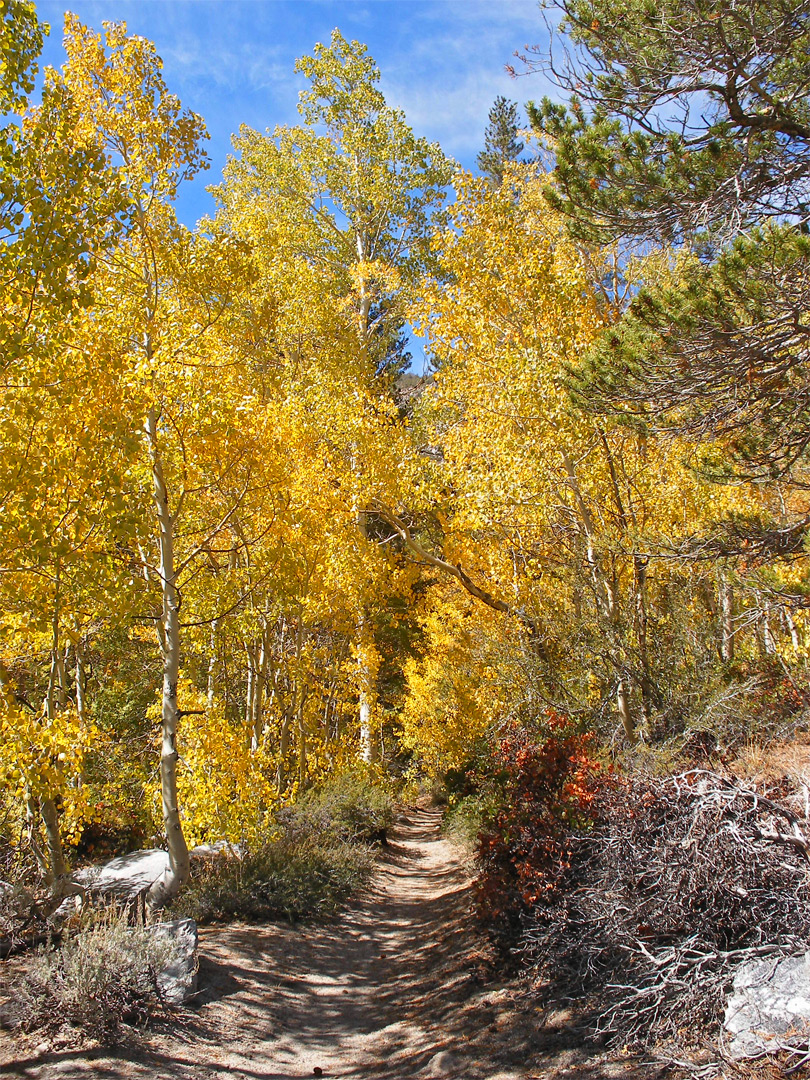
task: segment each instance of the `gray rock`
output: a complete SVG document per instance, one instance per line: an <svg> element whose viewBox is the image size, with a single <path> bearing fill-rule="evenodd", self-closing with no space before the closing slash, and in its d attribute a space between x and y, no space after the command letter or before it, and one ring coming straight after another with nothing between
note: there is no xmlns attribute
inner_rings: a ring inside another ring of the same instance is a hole
<svg viewBox="0 0 810 1080"><path fill-rule="evenodd" d="M425 1071L429 1077L446 1077L460 1076L461 1061L459 1057L451 1051L440 1051L431 1058L426 1067Z"/></svg>
<svg viewBox="0 0 810 1080"><path fill-rule="evenodd" d="M727 1045L728 1052L735 1058L750 1057L773 1051L797 1038L806 1041L810 1031L810 952L802 955L751 961L742 965L736 973L725 1011L724 1028L732 1037Z"/></svg>
<svg viewBox="0 0 810 1080"><path fill-rule="evenodd" d="M197 926L194 920L187 918L153 925L148 928L156 940L169 946L170 958L157 977L158 987L164 999L171 1004L183 1004L195 995L197 990L198 956L198 937Z"/></svg>
<svg viewBox="0 0 810 1080"><path fill-rule="evenodd" d="M219 840L214 842L198 845L191 849L189 854L192 859L211 859L219 857L228 857L243 858L246 853L245 845L224 840Z"/></svg>
<svg viewBox="0 0 810 1080"><path fill-rule="evenodd" d="M100 867L90 867L80 871L74 875L74 880L94 893L122 898L134 897L150 887L164 872L169 866L168 852L160 849L148 849L117 857Z"/></svg>

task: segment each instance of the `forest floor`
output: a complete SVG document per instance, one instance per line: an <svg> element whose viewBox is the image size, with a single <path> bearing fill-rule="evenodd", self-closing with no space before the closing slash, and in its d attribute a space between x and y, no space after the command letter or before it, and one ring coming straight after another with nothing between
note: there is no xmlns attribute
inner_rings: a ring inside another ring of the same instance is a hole
<svg viewBox="0 0 810 1080"><path fill-rule="evenodd" d="M660 1069L611 1059L588 1048L570 1014L544 1014L517 984L496 980L490 954L470 916L472 880L464 853L440 835L440 812L427 808L412 808L402 816L380 860L373 885L345 911L331 919L297 925L232 925L201 928L199 994L193 1008L181 1010L149 1033L135 1033L116 1051L46 1045L0 1032L0 1074L40 1080L181 1080L288 1080L316 1076L357 1080L399 1080L446 1077L450 1080L563 1080L601 1080L621 1076L633 1080L660 1075Z"/></svg>

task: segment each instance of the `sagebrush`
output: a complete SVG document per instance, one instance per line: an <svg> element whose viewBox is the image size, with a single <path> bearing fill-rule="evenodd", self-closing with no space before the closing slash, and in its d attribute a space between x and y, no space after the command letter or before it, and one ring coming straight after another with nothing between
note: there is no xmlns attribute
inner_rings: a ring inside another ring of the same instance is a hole
<svg viewBox="0 0 810 1080"><path fill-rule="evenodd" d="M243 919L252 920L297 919L335 911L368 880L373 862L373 845L384 841L387 830L393 822L394 806L391 794L359 771L342 774L305 794L300 800L278 813L276 831L262 843L240 857L221 857L195 866L189 885L173 905L173 912L203 922Z"/></svg>
<svg viewBox="0 0 810 1080"><path fill-rule="evenodd" d="M173 959L173 948L170 942L158 938L146 928L129 926L123 917L104 919L65 941L60 947L48 947L39 951L18 983L13 1017L23 1030L53 1033L66 1027L82 1037L109 1044L117 1041L122 1024L143 1025L163 1007L158 981L159 972Z"/></svg>

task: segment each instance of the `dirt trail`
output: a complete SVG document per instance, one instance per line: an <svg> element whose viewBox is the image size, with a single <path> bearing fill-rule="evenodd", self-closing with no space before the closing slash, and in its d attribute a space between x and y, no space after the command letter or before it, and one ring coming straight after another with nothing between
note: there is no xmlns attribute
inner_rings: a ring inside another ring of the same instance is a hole
<svg viewBox="0 0 810 1080"><path fill-rule="evenodd" d="M296 927L240 925L205 928L200 933L200 996L178 1029L153 1032L116 1052L61 1050L5 1045L0 1054L0 1072L40 1080L59 1077L69 1080L175 1080L289 1080L320 1075L343 1080L403 1080L410 1077L446 1077L461 1080L519 1080L575 1074L595 1078L616 1075L617 1067L589 1058L565 1017L545 1017L508 987L486 984L486 953L469 919L470 879L459 851L439 835L440 815L436 810L412 809L398 824L370 891L347 911L331 920Z"/></svg>

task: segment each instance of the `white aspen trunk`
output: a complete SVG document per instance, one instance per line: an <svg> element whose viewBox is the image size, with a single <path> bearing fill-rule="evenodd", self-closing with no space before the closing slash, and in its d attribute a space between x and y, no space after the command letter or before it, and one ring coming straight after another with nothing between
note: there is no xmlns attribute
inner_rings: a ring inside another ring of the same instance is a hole
<svg viewBox="0 0 810 1080"><path fill-rule="evenodd" d="M637 641L642 672L641 681L641 695L643 720L648 733L653 704L654 688L649 657L648 642L647 583L647 560L636 554L634 562L635 616Z"/></svg>
<svg viewBox="0 0 810 1080"><path fill-rule="evenodd" d="M302 613L299 606L294 649L294 666L291 679L288 673L288 683L287 704L284 710L281 728L278 775L278 790L283 790L287 780L287 759L290 754L294 720L297 724L299 736L302 736L301 723L303 708L303 684L300 667L303 641L303 626ZM299 779L302 771L306 773L306 746L299 748Z"/></svg>
<svg viewBox="0 0 810 1080"><path fill-rule="evenodd" d="M58 812L54 798L48 796L39 798L39 808L45 831L48 854L48 871L45 878L47 884L52 884L56 879L66 876L68 872L61 840ZM64 666L59 645L59 614L57 597L52 626L52 654L46 700L46 724L54 724L58 708L64 708L66 701L64 682ZM59 771L58 763L54 762L55 768Z"/></svg>
<svg viewBox="0 0 810 1080"><path fill-rule="evenodd" d="M360 757L366 763L373 763L377 759L375 742L371 728L371 719L372 711L371 696L366 689L362 689L360 697L359 710L360 736ZM361 675L367 674L367 670L361 666Z"/></svg>
<svg viewBox="0 0 810 1080"><path fill-rule="evenodd" d="M734 598L733 589L726 575L722 569L718 586L719 592L720 623L721 637L720 647L721 659L725 662L731 662L734 657Z"/></svg>
<svg viewBox="0 0 810 1080"><path fill-rule="evenodd" d="M253 698L255 691L255 658L252 645L245 644L245 649L247 661L247 674L245 708L245 714L244 718L246 727L251 731L253 714Z"/></svg>
<svg viewBox="0 0 810 1080"><path fill-rule="evenodd" d="M763 648L766 656L773 656L776 652L776 646L774 636L771 627L768 612L764 611L762 617Z"/></svg>
<svg viewBox="0 0 810 1080"><path fill-rule="evenodd" d="M190 866L188 847L183 833L178 804L177 779L177 728L179 719L177 696L180 662L180 643L179 602L174 559L174 520L171 513L158 441L156 409L150 409L146 420L145 429L151 464L154 502L158 524L159 572L162 588L162 618L159 636L163 665L162 694L162 738L160 771L163 813L170 865L148 891L146 901L149 911L154 912L165 906L179 891L188 879Z"/></svg>
<svg viewBox="0 0 810 1080"><path fill-rule="evenodd" d="M358 674L359 690L358 719L360 735L360 757L366 764L376 760L376 749L371 728L371 721L374 702L374 686L369 664L365 655L364 638L366 631L364 614L361 612L358 624ZM367 292L365 280L361 279L359 320L362 344L367 345L369 336L369 319L371 304L371 299ZM358 231L356 238L356 249L358 261L364 261L367 257L366 237L362 231ZM359 531L365 536L362 511L356 504L354 509ZM354 454L351 467L354 469Z"/></svg>
<svg viewBox="0 0 810 1080"><path fill-rule="evenodd" d="M302 676L301 663L304 630L302 614L302 610L299 604L295 652L296 702L296 723L298 738L298 779L301 789L306 788L308 759L307 735L304 712L305 707L306 693Z"/></svg>
<svg viewBox="0 0 810 1080"><path fill-rule="evenodd" d="M216 638L218 621L214 620L211 625L209 644L209 658L207 672L207 708L209 713L213 710L216 694L217 659Z"/></svg>
<svg viewBox="0 0 810 1080"><path fill-rule="evenodd" d="M78 638L75 645L75 686L76 708L80 729L84 733L86 714L86 691L83 646L80 638ZM84 764L76 780L77 789L84 785L85 775Z"/></svg>
<svg viewBox="0 0 810 1080"><path fill-rule="evenodd" d="M251 747L253 751L258 750L263 733L263 709L267 678L267 671L269 647L269 629L265 622L262 632L262 639L256 666L252 707L251 726Z"/></svg>
<svg viewBox="0 0 810 1080"><path fill-rule="evenodd" d="M626 683L624 677L618 681L616 692L617 704L617 708L621 722L627 738L632 743L636 742L637 736L633 715Z"/></svg>
<svg viewBox="0 0 810 1080"><path fill-rule="evenodd" d="M372 718L375 699L375 680L368 657L369 633L365 617L361 615L358 625L358 661L359 704L360 756L365 763L370 764L378 760L377 746L372 727Z"/></svg>
<svg viewBox="0 0 810 1080"><path fill-rule="evenodd" d="M592 516L580 489L573 461L567 453L562 452L563 463L571 490L581 517L586 541L587 559L595 594L597 609L612 633L614 628L618 613L614 585L610 578L604 571L597 555L594 539L595 529ZM628 741L633 745L638 738L626 677L623 673L617 685L617 711ZM621 672L622 666L620 657L613 657L612 662Z"/></svg>
<svg viewBox="0 0 810 1080"><path fill-rule="evenodd" d="M276 781L279 791L283 791L286 783L286 763L290 748L290 718L286 708L282 718L280 733L279 752L279 758Z"/></svg>
<svg viewBox="0 0 810 1080"><path fill-rule="evenodd" d="M784 614L785 622L789 632L793 648L797 651L800 649L800 639L796 625L789 610L784 608Z"/></svg>
<svg viewBox="0 0 810 1080"><path fill-rule="evenodd" d="M308 756L307 733L304 712L304 705L305 701L302 696L299 709L298 722L298 735L299 739L298 756L298 775L299 785L302 791L306 788L308 780Z"/></svg>
<svg viewBox="0 0 810 1080"><path fill-rule="evenodd" d="M330 717L334 717L335 709L336 679L331 679L329 686L329 690L324 705L323 721L324 741L328 743L333 740L333 735Z"/></svg>
<svg viewBox="0 0 810 1080"><path fill-rule="evenodd" d="M361 338L363 344L367 344L369 333L369 318L371 303L371 299L368 294L364 277L361 281L359 319ZM365 261L367 253L365 238L362 232L358 232L356 239L356 248L358 261Z"/></svg>
<svg viewBox="0 0 810 1080"><path fill-rule="evenodd" d="M81 641L77 640L75 647L75 684L76 708L79 721L81 726L84 727L86 712L86 692L84 662L83 650Z"/></svg>
<svg viewBox="0 0 810 1080"><path fill-rule="evenodd" d="M279 683L281 679L286 627L285 622L282 618L277 646L278 664L274 659L272 640L273 631L269 624L266 628L267 638L266 652L267 656L267 671L266 675L267 685L267 705L269 710L275 709L279 699Z"/></svg>

